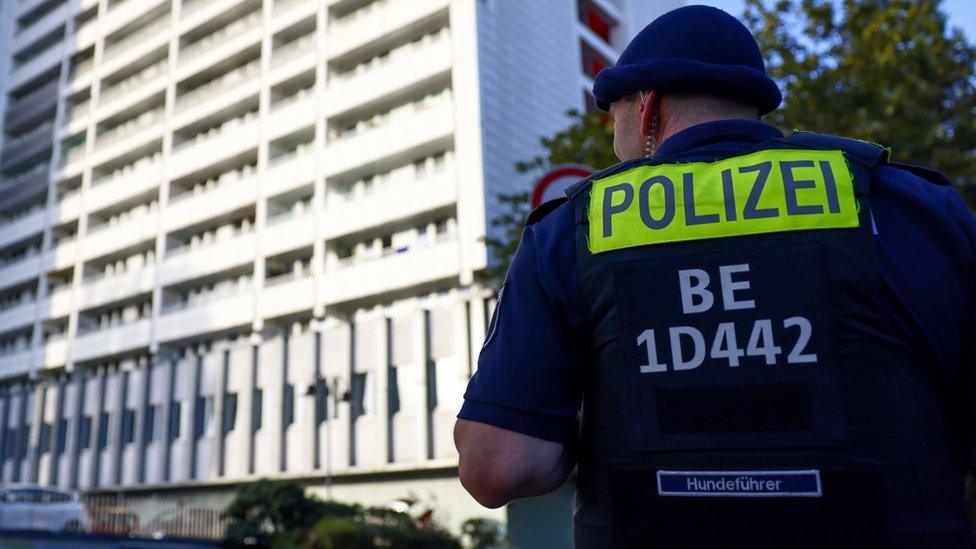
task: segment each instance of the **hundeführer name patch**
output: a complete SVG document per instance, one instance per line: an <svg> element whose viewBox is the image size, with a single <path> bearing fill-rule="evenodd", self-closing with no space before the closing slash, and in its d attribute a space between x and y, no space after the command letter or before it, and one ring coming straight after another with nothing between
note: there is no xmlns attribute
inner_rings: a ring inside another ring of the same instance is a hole
<svg viewBox="0 0 976 549"><path fill-rule="evenodd" d="M822 497L822 491L819 470L763 471L675 471L659 470L657 474L658 492L660 496L712 497Z"/></svg>
<svg viewBox="0 0 976 549"><path fill-rule="evenodd" d="M590 192L589 219L589 250L594 254L630 247L672 242L800 230L850 228L859 226L852 174L841 151L794 150L765 150L712 163L692 163L637 167L593 181Z"/></svg>

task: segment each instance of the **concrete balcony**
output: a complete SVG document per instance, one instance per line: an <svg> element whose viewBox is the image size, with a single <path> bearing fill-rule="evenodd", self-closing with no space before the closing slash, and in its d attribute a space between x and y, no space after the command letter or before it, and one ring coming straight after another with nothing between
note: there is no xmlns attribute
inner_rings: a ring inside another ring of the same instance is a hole
<svg viewBox="0 0 976 549"><path fill-rule="evenodd" d="M62 125L57 131L57 137L62 138L70 135L74 135L86 129L89 115L91 112L91 101L87 100L76 105L66 105L65 119Z"/></svg>
<svg viewBox="0 0 976 549"><path fill-rule="evenodd" d="M314 102L307 92L303 97L296 100L276 104L270 116L266 118L265 131L268 140L270 141L303 128L308 128L315 122L310 118L309 113L314 111Z"/></svg>
<svg viewBox="0 0 976 549"><path fill-rule="evenodd" d="M414 216L423 212L430 211L456 203L458 198L457 182L452 170L445 170L444 173L418 181L391 182L388 186L363 197L342 202L330 201L322 215L326 239L330 239Z"/></svg>
<svg viewBox="0 0 976 549"><path fill-rule="evenodd" d="M84 168L84 160L86 148L83 143L70 149L65 150L60 159L57 171L58 176L63 179L72 177L81 173Z"/></svg>
<svg viewBox="0 0 976 549"><path fill-rule="evenodd" d="M68 349L68 340L64 337L51 338L43 345L34 349L33 354L33 363L36 367L49 368L57 366L62 366L67 363Z"/></svg>
<svg viewBox="0 0 976 549"><path fill-rule="evenodd" d="M97 144L90 157L92 165L97 166L107 161L118 157L149 142L160 139L164 133L165 129L162 124L152 123L152 118L162 119L162 112L157 115L151 116L141 124L121 130L116 133L106 135L107 139Z"/></svg>
<svg viewBox="0 0 976 549"><path fill-rule="evenodd" d="M33 128L26 133L15 138L7 140L3 145L3 149L0 155L0 163L5 166L15 164L51 147L53 125L53 121L48 121Z"/></svg>
<svg viewBox="0 0 976 549"><path fill-rule="evenodd" d="M134 104L139 102L152 95L162 91L165 87L167 72L167 61L163 60L150 66L136 74L102 91L99 97L99 106L96 119L101 120L125 109Z"/></svg>
<svg viewBox="0 0 976 549"><path fill-rule="evenodd" d="M50 292L47 296L41 298L39 305L39 314L41 319L60 318L67 316L72 310L73 291L71 286L67 285Z"/></svg>
<svg viewBox="0 0 976 549"><path fill-rule="evenodd" d="M222 28L183 48L178 55L178 64L177 81L212 65L217 61L222 60L243 49L259 41L262 34L262 12L258 10L246 16L229 24Z"/></svg>
<svg viewBox="0 0 976 549"><path fill-rule="evenodd" d="M453 64L453 54L449 36L442 36L433 43L394 51L389 62L384 65L361 74L332 76L322 105L327 118L357 107L362 107L386 97L398 90L406 89L432 78L449 72Z"/></svg>
<svg viewBox="0 0 976 549"><path fill-rule="evenodd" d="M288 157L268 168L262 179L266 195L273 196L314 181L315 171L315 154L305 154Z"/></svg>
<svg viewBox="0 0 976 549"><path fill-rule="evenodd" d="M31 358L31 351L28 349L21 350L5 354L0 354L0 378L7 378L16 377L24 375L30 370Z"/></svg>
<svg viewBox="0 0 976 549"><path fill-rule="evenodd" d="M63 269L74 265L77 256L78 246L76 238L67 238L58 243L50 250L43 255L41 269L45 272Z"/></svg>
<svg viewBox="0 0 976 549"><path fill-rule="evenodd" d="M84 236L82 248L82 257L84 261L111 253L155 238L158 224L158 212L150 212L138 217L134 217L111 226L106 225L100 226Z"/></svg>
<svg viewBox="0 0 976 549"><path fill-rule="evenodd" d="M81 287L78 299L78 309L85 309L125 299L133 296L150 292L153 288L155 269L151 264L140 268L133 268L123 273L86 280Z"/></svg>
<svg viewBox="0 0 976 549"><path fill-rule="evenodd" d="M162 176L162 161L155 161L146 163L122 175L115 177L107 177L94 182L90 188L86 197L86 210L91 211L96 211L131 197L139 195L151 189L159 186Z"/></svg>
<svg viewBox="0 0 976 549"><path fill-rule="evenodd" d="M34 300L26 301L26 300L0 311L0 333L6 332L13 329L29 325L33 322L37 304Z"/></svg>
<svg viewBox="0 0 976 549"><path fill-rule="evenodd" d="M64 39L62 39L52 44L44 51L26 63L14 69L13 69L6 89L15 89L35 78L48 69L56 65L60 64L63 54Z"/></svg>
<svg viewBox="0 0 976 549"><path fill-rule="evenodd" d="M101 30L97 23L97 19L92 19L87 22L83 26L75 28L74 35L74 48L77 52L83 50L94 44L101 34ZM83 10L77 10L76 12Z"/></svg>
<svg viewBox="0 0 976 549"><path fill-rule="evenodd" d="M5 247L10 244L18 241L43 231L45 219L45 209L41 207L30 211L18 218L0 225L0 248Z"/></svg>
<svg viewBox="0 0 976 549"><path fill-rule="evenodd" d="M259 301L260 305L259 316L263 318L271 318L313 309L314 302L313 298L315 291L315 280L310 274L296 275L290 273L267 280Z"/></svg>
<svg viewBox="0 0 976 549"><path fill-rule="evenodd" d="M452 137L454 129L454 109L451 101L443 101L438 104L413 113L405 113L401 116L392 116L387 124L354 135L329 142L324 153L324 164L327 178L400 153L404 153L435 141L449 141Z"/></svg>
<svg viewBox="0 0 976 549"><path fill-rule="evenodd" d="M275 75L278 71L285 72L296 72L292 66L300 66L304 68L314 64L314 60L316 51L316 37L314 32L297 39L276 49L272 53L272 74Z"/></svg>
<svg viewBox="0 0 976 549"><path fill-rule="evenodd" d="M40 39L53 31L65 22L69 13L69 6L65 3L46 14L39 20L34 22L28 27L21 32L14 35L11 46L14 51L18 51L23 47L32 43Z"/></svg>
<svg viewBox="0 0 976 549"><path fill-rule="evenodd" d="M75 362L88 360L103 356L108 356L138 349L148 348L150 342L151 328L151 322L149 317L137 320L124 322L118 325L85 333L75 337L70 350L71 359Z"/></svg>
<svg viewBox="0 0 976 549"><path fill-rule="evenodd" d="M58 81L53 81L35 90L15 101L8 103L3 126L7 129L19 128L40 117L46 112L54 109L58 98ZM7 89L13 88L12 83Z"/></svg>
<svg viewBox="0 0 976 549"><path fill-rule="evenodd" d="M79 217L81 210L81 194L80 190L76 190L67 195L59 196L58 200L52 207L52 214L51 219L59 223L73 220Z"/></svg>
<svg viewBox="0 0 976 549"><path fill-rule="evenodd" d="M41 254L36 253L20 259L0 266L0 288L12 286L38 276L40 272L41 262Z"/></svg>
<svg viewBox="0 0 976 549"><path fill-rule="evenodd" d="M315 238L315 217L310 211L302 215L285 214L268 220L261 236L261 250L264 255L269 256L312 244Z"/></svg>
<svg viewBox="0 0 976 549"><path fill-rule="evenodd" d="M400 2L393 0L380 0L376 6L332 22L329 28L330 35L325 57L332 59L354 51L372 42L391 35L398 31L415 26L440 14L448 9L450 0L413 0L409 2Z"/></svg>
<svg viewBox="0 0 976 549"><path fill-rule="evenodd" d="M170 177L175 179L226 158L233 157L256 147L260 134L260 126L258 120L252 120L248 122L226 126L218 133L212 137L203 137L182 144L174 150L169 164L171 171Z"/></svg>
<svg viewBox="0 0 976 549"><path fill-rule="evenodd" d="M173 122L173 127L180 127L189 122L207 114L256 94L261 86L258 78L260 71L260 61L254 60L241 66L194 89L177 97L176 102L176 116Z"/></svg>
<svg viewBox="0 0 976 549"><path fill-rule="evenodd" d="M151 52L166 45L170 38L169 25L171 19L168 15L161 18L119 42L108 47L99 69L100 74L111 74L124 67L142 58ZM117 10L116 14L130 10ZM133 4L138 4L142 7L140 1ZM109 27L105 26L107 34Z"/></svg>
<svg viewBox="0 0 976 549"><path fill-rule="evenodd" d="M191 249L187 247L168 251L160 269L159 284L165 286L253 263L255 251L255 237L252 232L219 240L207 244L203 244Z"/></svg>
<svg viewBox="0 0 976 549"><path fill-rule="evenodd" d="M207 303L166 312L159 317L157 325L157 341L172 341L202 334L251 324L254 316L254 298L252 292L248 291L224 297Z"/></svg>
<svg viewBox="0 0 976 549"><path fill-rule="evenodd" d="M426 247L414 247L402 253L393 253L370 259L360 259L355 262L337 266L325 273L321 294L326 305L335 304L420 285L426 283L459 276L460 270L460 249L457 239L452 239L436 243Z"/></svg>
<svg viewBox="0 0 976 549"><path fill-rule="evenodd" d="M247 205L255 203L257 199L257 176L251 176L245 178L221 183L214 189L196 194L187 193L174 197L167 206L164 222L164 231L169 232L217 217L226 212L234 211Z"/></svg>

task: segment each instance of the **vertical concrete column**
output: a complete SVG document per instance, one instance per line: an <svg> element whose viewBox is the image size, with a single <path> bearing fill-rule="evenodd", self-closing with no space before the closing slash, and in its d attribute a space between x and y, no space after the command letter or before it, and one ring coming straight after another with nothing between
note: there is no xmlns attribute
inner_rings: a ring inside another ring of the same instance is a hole
<svg viewBox="0 0 976 549"><path fill-rule="evenodd" d="M44 421L44 411L47 388L46 383L40 382L33 387L34 397L33 408L30 412L33 419L30 426L31 430L29 436L30 443L29 444L30 451L28 457L28 482L36 483L38 480L41 434L42 430L41 427Z"/></svg>
<svg viewBox="0 0 976 549"><path fill-rule="evenodd" d="M51 443L52 450L48 476L50 485L55 486L59 484L59 476L61 457L62 453L59 443L61 439L63 429L68 429L67 423L64 419L65 395L67 388L67 376L61 375L58 379L55 388L55 396L56 400L55 409L55 416L51 435L53 439Z"/></svg>
<svg viewBox="0 0 976 549"><path fill-rule="evenodd" d="M197 453L198 439L196 430L197 414L202 413L202 410L198 410L203 358L200 353L194 353L191 362L192 377L190 395L188 402L187 411L189 419L189 432L187 433L190 447L189 456L189 480L196 480L198 475L197 466Z"/></svg>
<svg viewBox="0 0 976 549"><path fill-rule="evenodd" d="M224 408L226 403L228 367L229 363L229 351L225 348L218 351L221 356L217 370L216 391L214 398L214 413L216 416L217 429L215 434L216 440L216 449L215 454L217 465L215 473L217 477L224 477L224 465L225 441L226 429Z"/></svg>
<svg viewBox="0 0 976 549"><path fill-rule="evenodd" d="M69 457L68 471L69 477L66 484L68 488L77 488L78 480L81 442L80 438L85 406L87 373L76 370L70 374L69 382L75 393L71 412L73 416L69 423L69 428L66 451Z"/></svg>
<svg viewBox="0 0 976 549"><path fill-rule="evenodd" d="M148 426L147 410L150 405L150 385L158 354L154 354L144 362L141 374L140 385L137 389L141 397L138 403L134 428L137 447L136 469L134 477L139 484L145 483L146 475L146 450L148 442L145 437Z"/></svg>
<svg viewBox="0 0 976 549"><path fill-rule="evenodd" d="M2 399L2 407L0 407L0 437L0 482L6 481L5 474L6 457L10 451L8 447L8 437L12 395L10 387L3 387L0 391L0 399Z"/></svg>
<svg viewBox="0 0 976 549"><path fill-rule="evenodd" d="M99 486L100 480L100 475L102 451L99 444L100 434L103 429L107 429L109 425L103 425L105 409L105 398L108 372L105 367L100 366L97 370L97 380L95 394L95 402L97 402L96 412L93 418L92 425L92 436L96 439L92 445L92 456L91 477L89 486L95 488Z"/></svg>
<svg viewBox="0 0 976 549"><path fill-rule="evenodd" d="M243 374L244 378L243 389L239 399L242 408L240 418L242 432L240 450L244 460L244 475L251 475L255 472L254 443L255 431L254 402L258 361L258 347L252 340L248 346L250 358Z"/></svg>
<svg viewBox="0 0 976 549"><path fill-rule="evenodd" d="M113 445L112 450L114 457L114 485L121 485L123 480L124 460L124 454L123 450L125 443L123 439L124 429L124 422L127 412L127 404L132 365L125 365L116 374L119 385L118 396L118 412L116 416L114 433L111 439ZM135 421L134 418L132 428L135 429Z"/></svg>

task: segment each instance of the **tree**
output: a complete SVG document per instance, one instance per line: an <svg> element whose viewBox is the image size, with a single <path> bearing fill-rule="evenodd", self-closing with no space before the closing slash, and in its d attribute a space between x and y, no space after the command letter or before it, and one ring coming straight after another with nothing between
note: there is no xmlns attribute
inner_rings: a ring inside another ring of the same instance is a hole
<svg viewBox="0 0 976 549"><path fill-rule="evenodd" d="M612 121L605 113L592 111L584 113L571 109L566 114L570 121L568 127L552 136L539 138L544 153L531 159L516 163L516 170L521 173L533 174L536 178L556 165L566 163L579 163L598 170L615 164L618 160L613 150ZM497 194L497 199L501 207L499 213L491 219L490 225L499 229L500 235L485 237L485 243L495 261L490 267L479 273L479 279L497 288L503 280L520 239L526 217L530 211L529 188L522 192Z"/></svg>
<svg viewBox="0 0 976 549"><path fill-rule="evenodd" d="M784 105L765 118L788 134L795 129L824 132L875 142L891 147L896 160L932 167L949 175L972 208L976 203L976 50L959 29L949 30L938 0L746 0L745 18L766 57L768 71L784 91ZM612 149L611 121L602 113L570 112L571 125L553 136L540 139L545 153L515 166L521 173L542 173L550 166L565 162L579 162L600 170L617 162ZM529 208L527 192L498 195L502 210L490 222L501 234L485 241L496 263L484 272L481 280L498 285L503 278L517 246Z"/></svg>
<svg viewBox="0 0 976 549"><path fill-rule="evenodd" d="M229 519L227 544L233 546L252 545L256 543L285 547L294 545L324 516L354 516L358 511L357 507L331 502L325 502L306 495L303 488L295 482L261 479L241 488L224 513Z"/></svg>
<svg viewBox="0 0 976 549"><path fill-rule="evenodd" d="M745 17L767 59L767 70L785 92L785 104L766 118L784 130L801 129L847 136L891 146L895 160L928 166L946 173L973 207L976 203L976 49L959 29L949 29L939 0L779 0L772 4L765 0L747 0Z"/></svg>

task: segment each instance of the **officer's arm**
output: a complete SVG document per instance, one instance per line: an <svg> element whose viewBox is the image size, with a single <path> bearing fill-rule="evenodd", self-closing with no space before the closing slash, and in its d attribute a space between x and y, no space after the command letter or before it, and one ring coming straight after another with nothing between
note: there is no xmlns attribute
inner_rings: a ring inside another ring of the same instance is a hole
<svg viewBox="0 0 976 549"><path fill-rule="evenodd" d="M459 474L462 485L480 504L490 508L497 508L515 499L546 494L560 487L571 472L574 462L565 444L541 439L480 422L459 419L455 425L454 436L459 456Z"/></svg>

